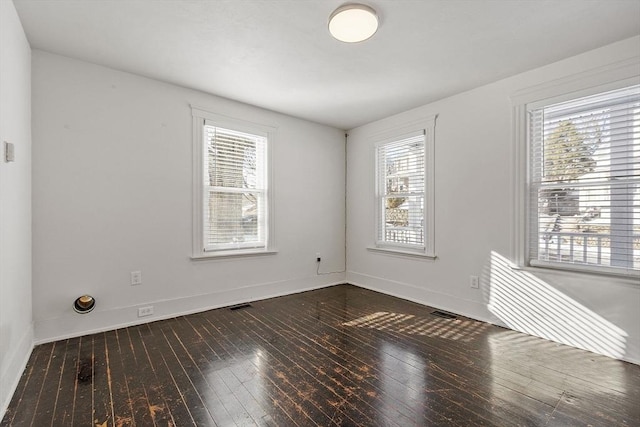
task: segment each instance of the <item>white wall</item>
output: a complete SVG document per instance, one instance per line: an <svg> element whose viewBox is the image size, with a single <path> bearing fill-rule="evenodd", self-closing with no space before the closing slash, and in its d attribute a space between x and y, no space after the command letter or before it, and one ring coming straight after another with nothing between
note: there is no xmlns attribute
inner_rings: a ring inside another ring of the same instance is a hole
<svg viewBox="0 0 640 427"><path fill-rule="evenodd" d="M345 273L316 276L315 253L323 254L323 271L344 271L344 132L331 128L176 86L40 51L33 51L33 214L34 252L33 301L36 343L137 322L137 307L152 304L156 315L143 321L343 282ZM192 122L190 104L220 114L278 128L277 139L273 148L277 255L201 261L191 261L192 217ZM95 311L81 316L72 312L72 300L86 292L98 300ZM142 270L143 285L130 286L130 271Z"/></svg>
<svg viewBox="0 0 640 427"><path fill-rule="evenodd" d="M439 101L351 130L348 141L347 213L348 282L475 318L496 323L529 333L623 359L640 363L640 283L603 276L547 272L539 273L517 272L507 267L512 253L515 202L513 192L515 178L511 96L530 87L631 58L639 59L640 38L636 37ZM429 261L404 258L366 251L374 242L374 180L372 135L431 114L439 114L435 130L436 194L436 261ZM481 276L481 290L470 289L469 275Z"/></svg>
<svg viewBox="0 0 640 427"><path fill-rule="evenodd" d="M0 161L0 420L3 415L32 348L33 331L32 327L31 274L31 51L12 1L0 1L0 145L7 141L15 145L16 162L4 163L4 146L1 147L2 157Z"/></svg>

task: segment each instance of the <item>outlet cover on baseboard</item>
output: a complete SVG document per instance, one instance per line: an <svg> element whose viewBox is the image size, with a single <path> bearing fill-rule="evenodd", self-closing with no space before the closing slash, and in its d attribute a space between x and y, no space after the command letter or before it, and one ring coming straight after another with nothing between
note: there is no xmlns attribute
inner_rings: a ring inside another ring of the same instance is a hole
<svg viewBox="0 0 640 427"><path fill-rule="evenodd" d="M152 306L145 306L147 307L142 307L138 308L138 317L144 317L148 316L153 315L154 311L154 307Z"/></svg>

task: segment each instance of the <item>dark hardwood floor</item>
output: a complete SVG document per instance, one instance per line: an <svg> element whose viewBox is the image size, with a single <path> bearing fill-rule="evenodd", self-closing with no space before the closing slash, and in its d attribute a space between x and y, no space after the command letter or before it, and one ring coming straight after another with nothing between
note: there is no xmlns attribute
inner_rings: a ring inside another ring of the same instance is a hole
<svg viewBox="0 0 640 427"><path fill-rule="evenodd" d="M251 303L251 307L232 310L227 308L36 346L1 426L270 426L636 426L640 426L640 367L465 318L447 319L430 314L434 309L348 285L339 286Z"/></svg>

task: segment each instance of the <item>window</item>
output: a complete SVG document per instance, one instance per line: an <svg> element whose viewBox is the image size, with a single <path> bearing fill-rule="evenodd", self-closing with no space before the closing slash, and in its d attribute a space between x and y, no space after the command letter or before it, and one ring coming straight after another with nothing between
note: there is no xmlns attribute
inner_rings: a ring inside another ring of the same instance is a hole
<svg viewBox="0 0 640 427"><path fill-rule="evenodd" d="M530 265L637 275L640 270L640 85L628 87L560 101L534 103L527 106L529 143L528 204L528 232L527 257Z"/></svg>
<svg viewBox="0 0 640 427"><path fill-rule="evenodd" d="M196 206L194 238L194 257L247 254L269 252L272 245L270 219L271 211L270 206L269 149L272 143L273 129L227 118L219 117L194 108L195 138L195 158Z"/></svg>
<svg viewBox="0 0 640 427"><path fill-rule="evenodd" d="M396 252L433 257L434 249L433 224L433 138L434 117L419 129L382 139L376 146L376 244L374 249L380 249Z"/></svg>

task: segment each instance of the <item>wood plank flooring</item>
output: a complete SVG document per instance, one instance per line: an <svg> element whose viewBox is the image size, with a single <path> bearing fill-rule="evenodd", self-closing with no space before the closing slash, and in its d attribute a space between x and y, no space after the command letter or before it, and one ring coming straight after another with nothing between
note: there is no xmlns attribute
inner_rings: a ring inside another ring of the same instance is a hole
<svg viewBox="0 0 640 427"><path fill-rule="evenodd" d="M640 367L465 318L447 319L434 316L430 308L349 285L339 286L251 303L251 307L234 310L227 308L36 346L0 426L159 426L635 426L640 426Z"/></svg>

